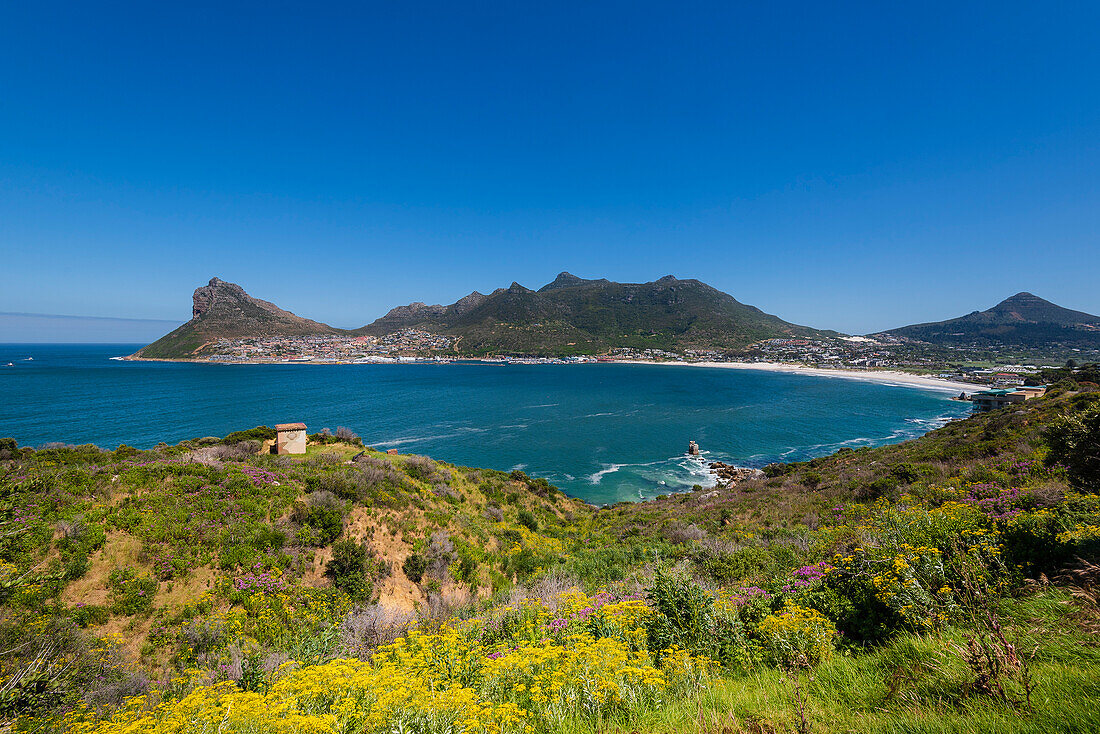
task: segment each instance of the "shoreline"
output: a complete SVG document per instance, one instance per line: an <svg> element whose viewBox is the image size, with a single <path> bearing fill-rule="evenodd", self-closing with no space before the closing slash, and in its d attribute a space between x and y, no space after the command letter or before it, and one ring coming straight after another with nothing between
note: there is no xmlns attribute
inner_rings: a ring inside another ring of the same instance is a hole
<svg viewBox="0 0 1100 734"><path fill-rule="evenodd" d="M986 385L952 381L930 376L894 370L857 370L808 367L797 363L771 362L693 362L614 359L604 361L599 364L624 364L697 367L750 370L858 380L956 393L960 392L971 393L990 388ZM303 361L297 362L275 361L230 361L199 359L169 359L128 356L122 357L120 361L226 365L381 365L448 364L452 362L436 362L429 359L406 362L376 361L359 362L349 361ZM453 362L480 363L499 365L509 364L496 358L476 357L450 357Z"/></svg>
<svg viewBox="0 0 1100 734"><path fill-rule="evenodd" d="M640 360L624 360L617 363L668 365L725 369L736 369L786 373L883 383L897 386L922 388L955 393L960 392L970 393L986 389L988 386L976 384L951 381L939 378L892 370L865 370L813 368L794 363L766 362L651 362Z"/></svg>

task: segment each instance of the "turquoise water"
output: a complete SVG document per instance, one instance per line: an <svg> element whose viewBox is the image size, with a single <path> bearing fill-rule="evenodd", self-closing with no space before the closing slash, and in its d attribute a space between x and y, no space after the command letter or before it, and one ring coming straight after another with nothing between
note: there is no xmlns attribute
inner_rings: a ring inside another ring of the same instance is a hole
<svg viewBox="0 0 1100 734"><path fill-rule="evenodd" d="M689 440L697 440L709 459L754 466L826 455L843 446L879 445L915 437L967 411L968 405L950 401L950 393L852 380L754 371L674 366L602 364L576 365L407 364L403 365L220 365L120 362L108 357L132 353L138 345L0 345L0 436L12 436L25 446L48 442L93 443L110 449L124 443L142 448L277 422L305 421L310 431L347 425L374 447L423 454L462 465L524 470L594 504L641 499L709 482L701 464L683 456Z"/></svg>

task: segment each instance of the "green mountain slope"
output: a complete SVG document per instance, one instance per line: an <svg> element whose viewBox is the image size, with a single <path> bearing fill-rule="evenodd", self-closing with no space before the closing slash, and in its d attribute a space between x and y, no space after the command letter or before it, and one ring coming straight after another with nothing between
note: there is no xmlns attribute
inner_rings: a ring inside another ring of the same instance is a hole
<svg viewBox="0 0 1100 734"><path fill-rule="evenodd" d="M972 344L983 345L1008 344L1035 347L1059 345L1074 346L1100 346L1100 316L1063 308L1030 293L1021 292L989 309L946 321L919 324L898 328L885 333L936 344Z"/></svg>
<svg viewBox="0 0 1100 734"><path fill-rule="evenodd" d="M356 332L377 335L412 327L459 336L458 350L470 354L502 352L539 354L592 353L619 346L683 350L689 348L738 349L765 338L819 336L827 333L785 322L697 280L679 280L670 275L653 282L638 284L582 279L564 272L551 283L535 292L516 283L485 296L476 292L449 306L417 304L392 309L388 314Z"/></svg>
<svg viewBox="0 0 1100 734"><path fill-rule="evenodd" d="M271 303L249 296L240 285L224 282L215 277L207 285L197 288L193 295L193 318L165 336L135 353L135 357L159 359L185 358L192 356L206 344L217 339L284 335L338 334L339 330L322 323L303 318L277 307Z"/></svg>

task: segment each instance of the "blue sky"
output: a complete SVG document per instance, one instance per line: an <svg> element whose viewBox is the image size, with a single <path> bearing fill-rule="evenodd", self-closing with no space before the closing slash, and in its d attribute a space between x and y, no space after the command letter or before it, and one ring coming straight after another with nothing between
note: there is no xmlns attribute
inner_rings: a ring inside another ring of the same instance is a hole
<svg viewBox="0 0 1100 734"><path fill-rule="evenodd" d="M302 315L349 328L409 301L447 302L514 281L537 288L561 271L625 281L696 277L790 321L856 333L960 315L1025 289L1071 308L1100 314L1100 43L1100 7L1093 3L566 3L34 3L4 3L0 21L0 311L186 321L193 289L215 275Z"/></svg>

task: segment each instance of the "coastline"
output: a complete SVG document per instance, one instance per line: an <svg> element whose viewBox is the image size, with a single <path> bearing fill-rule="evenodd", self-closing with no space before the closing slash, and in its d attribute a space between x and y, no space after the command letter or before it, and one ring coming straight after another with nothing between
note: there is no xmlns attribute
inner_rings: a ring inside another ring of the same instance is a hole
<svg viewBox="0 0 1100 734"><path fill-rule="evenodd" d="M955 393L962 392L970 393L987 388L981 385L951 381L933 377L891 370L861 370L813 368L794 363L762 362L651 362L641 360L623 361L619 363L676 365L692 367L704 367L724 369L737 369L787 373L884 383L900 386L922 388Z"/></svg>
<svg viewBox="0 0 1100 734"><path fill-rule="evenodd" d="M614 359L601 363L698 367L779 372L811 376L858 380L956 393L972 393L989 387L978 384L952 381L939 378L894 370L864 370L815 368L795 363L771 362L691 362ZM377 365L400 364L447 364L428 360L412 362L400 362L308 361L296 362L274 361L230 361L199 359L168 359L127 356L122 357L120 361L135 361L227 365ZM457 357L452 360L464 362L478 362L499 365L508 364L495 358L475 357Z"/></svg>

